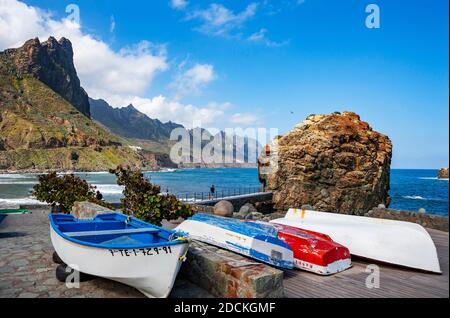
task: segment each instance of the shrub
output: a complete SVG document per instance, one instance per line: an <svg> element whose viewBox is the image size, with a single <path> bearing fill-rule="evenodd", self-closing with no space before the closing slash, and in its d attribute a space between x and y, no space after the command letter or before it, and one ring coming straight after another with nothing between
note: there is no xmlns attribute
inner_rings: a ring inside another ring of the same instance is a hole
<svg viewBox="0 0 450 318"><path fill-rule="evenodd" d="M115 169L110 170L110 173L117 175L117 184L125 187L123 192L124 198L121 200L124 207L123 210L124 214L132 215L147 222L157 225L161 225L162 220L174 220L180 218L186 218L195 214L195 209L191 206L178 201L176 197L172 195L160 195L160 186L152 184L140 171L131 170L129 167L120 166Z"/></svg>
<svg viewBox="0 0 450 318"><path fill-rule="evenodd" d="M90 185L84 180L72 174L59 177L55 172L38 176L38 184L34 186L32 194L40 201L48 203L53 207L58 207L62 212L66 213L70 212L75 202L80 201L87 201L101 205L110 208L110 205L103 201L96 198L96 188Z"/></svg>

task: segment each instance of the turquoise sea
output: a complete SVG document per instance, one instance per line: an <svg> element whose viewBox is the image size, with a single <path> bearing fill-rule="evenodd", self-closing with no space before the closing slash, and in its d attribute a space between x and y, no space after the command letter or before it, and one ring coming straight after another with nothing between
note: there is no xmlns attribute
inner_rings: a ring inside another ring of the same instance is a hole
<svg viewBox="0 0 450 318"><path fill-rule="evenodd" d="M211 185L215 186L217 193L222 194L245 192L253 192L261 186L258 180L257 169L192 169L166 170L158 172L148 172L144 174L155 183L161 185L162 192L168 191L179 196L191 198L196 192L198 197L201 192L208 193ZM448 216L449 206L449 181L437 179L437 170L407 170L393 169L391 173L391 186L392 208L405 210L416 211L420 208L425 208L428 213ZM23 204L34 204L39 203L29 194L36 183L37 174L0 174L0 203ZM111 202L119 202L121 196L122 188L116 184L114 176L106 172L76 174L98 187L96 188L103 194L105 199Z"/></svg>

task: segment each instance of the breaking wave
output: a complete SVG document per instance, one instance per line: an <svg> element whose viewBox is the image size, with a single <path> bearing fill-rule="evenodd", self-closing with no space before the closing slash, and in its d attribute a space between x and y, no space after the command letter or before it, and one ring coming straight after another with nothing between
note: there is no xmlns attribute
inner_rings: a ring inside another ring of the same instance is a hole
<svg viewBox="0 0 450 318"><path fill-rule="evenodd" d="M18 185L16 184L25 185L34 185L38 183L37 181L2 181L0 178L0 185Z"/></svg>
<svg viewBox="0 0 450 318"><path fill-rule="evenodd" d="M101 192L103 194L122 194L124 187L116 184L97 184L93 185L96 186L97 190Z"/></svg>
<svg viewBox="0 0 450 318"><path fill-rule="evenodd" d="M404 196L402 197L406 199L419 200L428 200L428 199L421 196L417 196L415 195L413 196Z"/></svg>
<svg viewBox="0 0 450 318"><path fill-rule="evenodd" d="M25 198L4 199L1 199L0 197L0 204L13 205L47 205L47 203L38 201L38 200L33 197L27 197Z"/></svg>
<svg viewBox="0 0 450 318"><path fill-rule="evenodd" d="M424 180L434 180L445 181L449 181L448 177L447 179L446 179L434 177L419 177L419 179Z"/></svg>

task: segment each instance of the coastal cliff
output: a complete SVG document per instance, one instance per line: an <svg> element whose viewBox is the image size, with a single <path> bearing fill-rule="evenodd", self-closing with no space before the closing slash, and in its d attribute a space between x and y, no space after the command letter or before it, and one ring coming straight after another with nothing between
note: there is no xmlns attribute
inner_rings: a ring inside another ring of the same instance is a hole
<svg viewBox="0 0 450 318"><path fill-rule="evenodd" d="M73 61L73 50L71 42L65 38L61 38L58 42L54 37L50 37L47 41L41 43L38 38L28 40L21 48L5 50L2 54L2 60L9 62L9 71L13 73L17 78L32 77L42 82L65 99L79 111L88 117L90 116L90 108L87 94L81 86Z"/></svg>
<svg viewBox="0 0 450 318"><path fill-rule="evenodd" d="M58 41L51 37L47 42L40 43L38 39L28 41L20 48L0 52L0 170L7 171L81 170L95 171L109 169L123 163L136 167L142 166L142 155L122 139L112 134L98 125L89 118L90 111L87 95L81 87L73 65L73 53L71 43L65 38Z"/></svg>
<svg viewBox="0 0 450 318"><path fill-rule="evenodd" d="M261 181L265 184L266 189L273 191L273 201L275 209L284 210L311 204L316 210L361 215L380 204L389 205L390 201L389 193L390 169L392 153L392 143L388 137L372 130L368 123L362 121L357 114L350 112L344 112L327 115L311 115L302 123L289 133L277 139L276 143L267 146L259 160L259 172Z"/></svg>

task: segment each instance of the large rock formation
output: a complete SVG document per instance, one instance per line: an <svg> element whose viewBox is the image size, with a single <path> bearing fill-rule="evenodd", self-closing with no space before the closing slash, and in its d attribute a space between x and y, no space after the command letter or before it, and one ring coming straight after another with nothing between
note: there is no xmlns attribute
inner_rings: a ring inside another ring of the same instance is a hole
<svg viewBox="0 0 450 318"><path fill-rule="evenodd" d="M449 179L449 168L443 168L439 170L438 177L440 179ZM0 146L1 148L1 144Z"/></svg>
<svg viewBox="0 0 450 318"><path fill-rule="evenodd" d="M1 53L8 59L15 70L16 75L20 77L31 76L39 80L44 83L61 96L86 116L90 117L90 107L87 94L80 85L80 81L77 75L73 61L73 51L71 42L63 37L58 42L54 37L50 37L48 41L40 43L38 38L27 41L22 47L15 49L9 49Z"/></svg>
<svg viewBox="0 0 450 318"><path fill-rule="evenodd" d="M388 137L372 130L368 123L361 121L357 114L349 112L326 115L311 115L306 120L285 136L278 138L278 146L267 146L259 161L260 171L260 178L268 190L273 190L273 201L276 209L299 208L303 205L311 205L317 210L361 215L380 204L389 205L390 199L388 194L390 179L390 167L392 152L392 144Z"/></svg>

